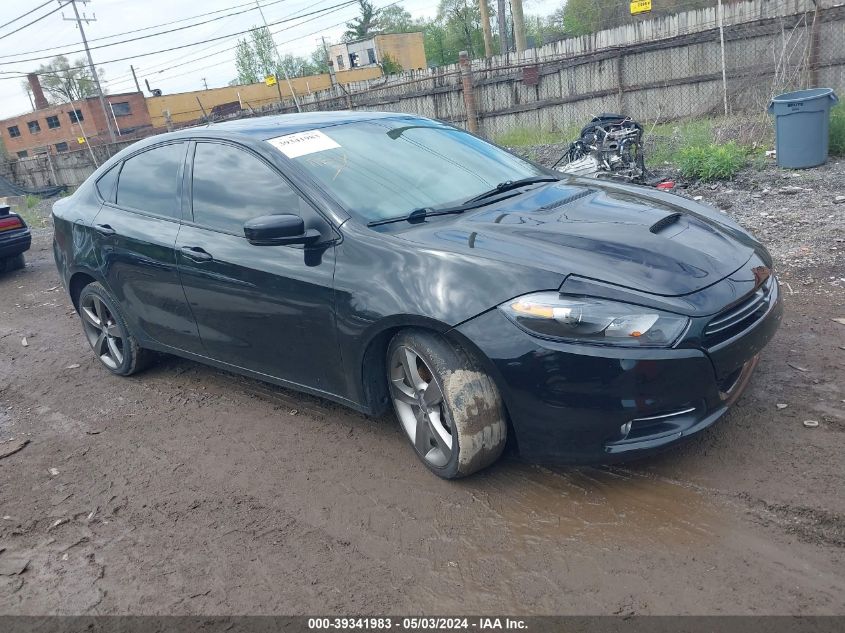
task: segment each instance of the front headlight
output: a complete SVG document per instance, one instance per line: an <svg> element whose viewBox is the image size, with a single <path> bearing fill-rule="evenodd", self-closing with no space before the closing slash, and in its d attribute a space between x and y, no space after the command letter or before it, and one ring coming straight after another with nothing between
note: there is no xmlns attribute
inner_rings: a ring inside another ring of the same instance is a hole
<svg viewBox="0 0 845 633"><path fill-rule="evenodd" d="M570 341L630 347L670 347L684 331L688 323L688 318L655 309L602 299L561 295L556 292L542 292L526 295L509 301L499 306L509 319L529 332L543 337Z"/></svg>

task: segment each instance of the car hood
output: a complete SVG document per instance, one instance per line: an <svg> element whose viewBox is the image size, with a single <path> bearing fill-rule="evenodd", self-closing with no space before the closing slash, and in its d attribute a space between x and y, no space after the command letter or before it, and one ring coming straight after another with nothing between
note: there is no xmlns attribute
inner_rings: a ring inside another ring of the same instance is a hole
<svg viewBox="0 0 845 633"><path fill-rule="evenodd" d="M434 219L402 232L401 237L426 247L478 256L500 262L535 267L566 275L573 274L659 295L676 296L692 293L720 281L741 267L753 255L755 242L737 226L719 220L717 212L675 196L656 195L643 188L570 180L544 185L458 216Z"/></svg>

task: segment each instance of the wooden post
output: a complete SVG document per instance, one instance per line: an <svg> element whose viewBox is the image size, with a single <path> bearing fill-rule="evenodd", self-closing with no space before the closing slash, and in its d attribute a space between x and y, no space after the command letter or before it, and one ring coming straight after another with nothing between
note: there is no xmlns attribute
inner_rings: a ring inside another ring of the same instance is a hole
<svg viewBox="0 0 845 633"><path fill-rule="evenodd" d="M807 88L813 88L818 86L819 51L820 43L820 15L819 17L820 2L816 0L812 24L810 28L810 35L808 59L808 83Z"/></svg>
<svg viewBox="0 0 845 633"><path fill-rule="evenodd" d="M493 45L492 32L490 24L490 17L488 0L479 0L480 17L482 25L483 33L485 56L486 58L490 58L493 54Z"/></svg>
<svg viewBox="0 0 845 633"><path fill-rule="evenodd" d="M617 86L617 112L624 115L624 96L623 71L624 73L623 64L623 53L621 50L615 60L615 70Z"/></svg>
<svg viewBox="0 0 845 633"><path fill-rule="evenodd" d="M478 133L478 123L472 76L471 65L467 51L461 51L459 54L459 61L463 94L467 119L467 130L473 133Z"/></svg>

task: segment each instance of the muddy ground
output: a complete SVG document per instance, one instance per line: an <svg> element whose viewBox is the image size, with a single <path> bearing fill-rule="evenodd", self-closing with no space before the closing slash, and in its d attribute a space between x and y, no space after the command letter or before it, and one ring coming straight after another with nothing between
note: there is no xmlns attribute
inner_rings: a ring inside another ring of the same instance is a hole
<svg viewBox="0 0 845 633"><path fill-rule="evenodd" d="M507 460L470 479L451 483L436 479L417 461L391 416L373 420L334 404L174 358L164 358L149 371L128 379L112 377L94 360L52 262L49 229L39 230L25 270L0 277L0 442L0 455L16 441L30 440L22 450L0 460L0 612L20 614L473 613L562 614L845 614L845 327L831 319L845 316L845 205L834 200L845 193L845 163L793 175L772 169L747 172L727 186L693 185L681 193L717 203L771 243L785 289L786 317L743 398L719 424L682 448L648 460L615 468L544 468ZM804 428L804 420L818 420L818 428Z"/></svg>

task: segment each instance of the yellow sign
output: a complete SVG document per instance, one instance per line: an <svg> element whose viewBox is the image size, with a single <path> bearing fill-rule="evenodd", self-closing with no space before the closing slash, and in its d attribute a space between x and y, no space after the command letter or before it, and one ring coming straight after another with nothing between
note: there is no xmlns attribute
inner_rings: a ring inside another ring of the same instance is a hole
<svg viewBox="0 0 845 633"><path fill-rule="evenodd" d="M85 144L85 141L86 142L84 137L77 137L77 140L78 144Z"/></svg>
<svg viewBox="0 0 845 633"><path fill-rule="evenodd" d="M267 86L271 86L276 85L277 81L276 76L274 75L267 75L265 78L265 83Z"/></svg>
<svg viewBox="0 0 845 633"><path fill-rule="evenodd" d="M644 13L650 12L652 8L652 4L651 0L632 0L630 3L630 11L631 15L636 15Z"/></svg>

